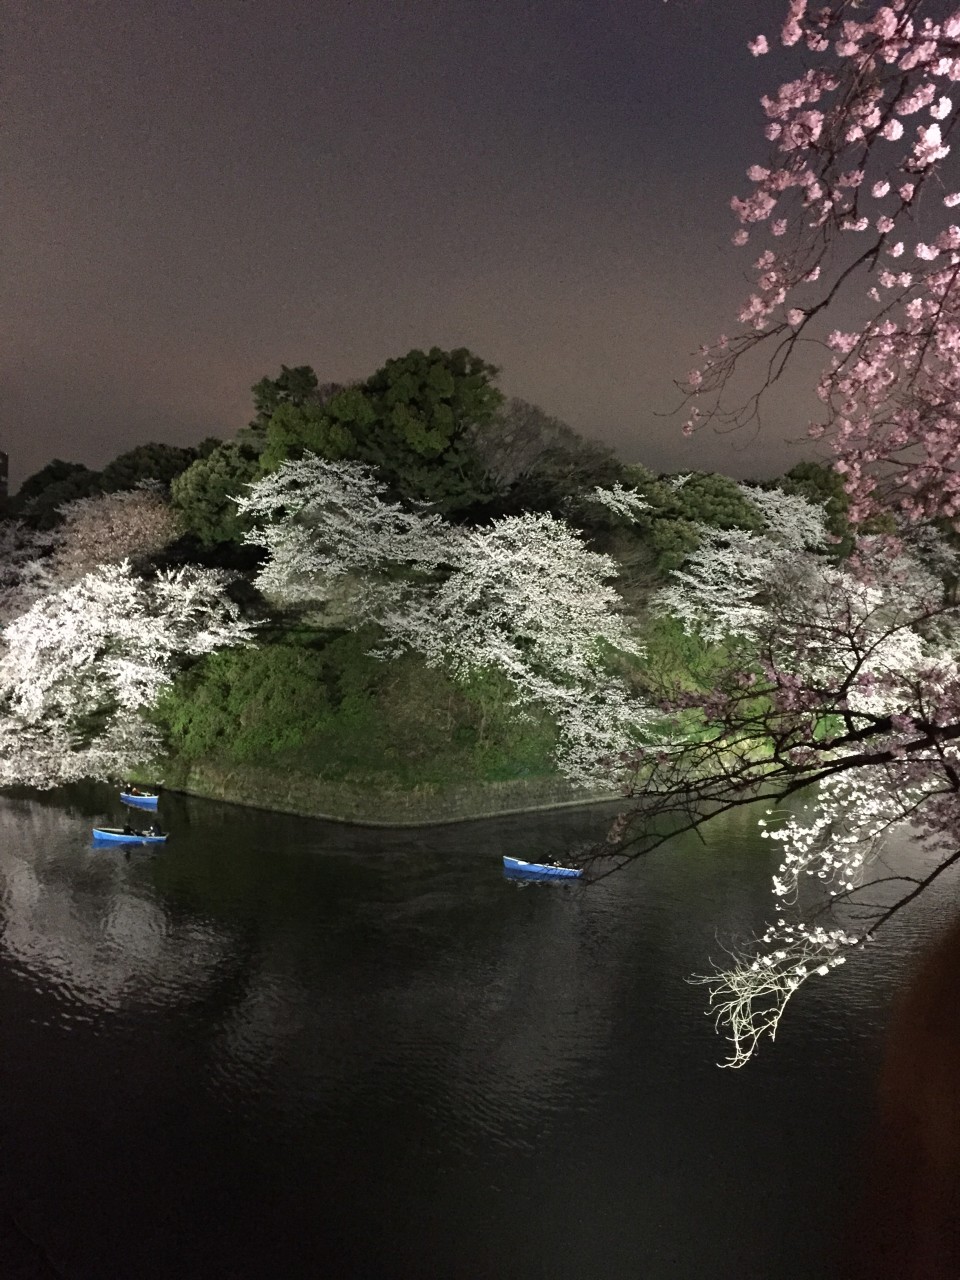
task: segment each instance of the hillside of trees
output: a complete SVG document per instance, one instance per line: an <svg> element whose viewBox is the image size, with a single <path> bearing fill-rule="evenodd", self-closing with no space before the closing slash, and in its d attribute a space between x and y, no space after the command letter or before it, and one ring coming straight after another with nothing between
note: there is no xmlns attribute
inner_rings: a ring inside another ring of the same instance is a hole
<svg viewBox="0 0 960 1280"><path fill-rule="evenodd" d="M286 807L337 809L337 795L425 794L425 812L443 797L489 785L522 806L526 797L616 795L632 745L658 733L650 710L669 688L708 688L725 650L650 605L701 544L705 529L762 536L770 521L751 494L764 491L717 474L659 475L617 457L534 405L501 395L493 367L467 350L411 351L350 386L324 383L309 366L287 367L253 387L252 421L231 440L205 439L190 449L150 443L126 451L99 472L57 458L25 481L4 512L0 620L9 624L5 643L16 646L27 615L81 590L87 611L133 607L103 575L122 571L127 594L202 577L225 622L220 646L168 654L151 698L135 706L123 689L93 681L82 718L65 711L72 678L30 722L29 744L7 762L5 781L57 781L89 772L129 772L203 790L205 776L226 777L241 800L253 779L273 779ZM778 482L778 491L823 507L835 557L849 549L843 486L829 468L804 462ZM115 624L83 640L104 655L123 649ZM145 609L144 626L162 624L155 602ZM24 704L8 690L7 707L24 717ZM290 778L301 780L301 800L290 800Z"/></svg>

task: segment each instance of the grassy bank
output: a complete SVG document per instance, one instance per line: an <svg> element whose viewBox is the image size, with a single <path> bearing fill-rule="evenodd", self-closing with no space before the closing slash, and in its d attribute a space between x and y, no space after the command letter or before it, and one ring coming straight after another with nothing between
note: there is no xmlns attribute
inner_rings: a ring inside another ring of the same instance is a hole
<svg viewBox="0 0 960 1280"><path fill-rule="evenodd" d="M374 637L359 632L333 636L304 633L256 648L216 652L190 670L160 704L156 717L170 751L153 769L167 787L213 798L281 811L388 825L442 822L610 798L612 793L575 787L557 773L553 761L557 730L547 715L534 711L520 716L511 704L508 682L494 674L481 674L464 686L411 656L385 663L367 655Z"/></svg>
<svg viewBox="0 0 960 1280"><path fill-rule="evenodd" d="M151 770L167 787L211 798L285 812L382 825L427 824L616 799L617 791L576 787L556 771L554 760L558 731L549 716L535 709L517 712L507 680L494 672L482 672L466 683L456 682L412 655L386 662L369 656L374 633L303 632L286 632L257 647L213 653L185 674L157 708L156 717L169 751ZM647 658L615 664L617 674L643 694L680 675L684 683L708 686L721 655L684 635L677 623L654 619L647 624Z"/></svg>

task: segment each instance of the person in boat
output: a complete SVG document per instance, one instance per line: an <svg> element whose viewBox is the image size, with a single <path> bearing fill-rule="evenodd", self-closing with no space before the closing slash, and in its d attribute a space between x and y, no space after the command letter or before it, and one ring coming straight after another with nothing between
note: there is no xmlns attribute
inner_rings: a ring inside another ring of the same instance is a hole
<svg viewBox="0 0 960 1280"><path fill-rule="evenodd" d="M126 823L123 828L123 834L135 834L132 827L129 823Z"/></svg>
<svg viewBox="0 0 960 1280"><path fill-rule="evenodd" d="M144 834L151 836L158 836L162 834L162 832L158 824L154 822L147 827Z"/></svg>

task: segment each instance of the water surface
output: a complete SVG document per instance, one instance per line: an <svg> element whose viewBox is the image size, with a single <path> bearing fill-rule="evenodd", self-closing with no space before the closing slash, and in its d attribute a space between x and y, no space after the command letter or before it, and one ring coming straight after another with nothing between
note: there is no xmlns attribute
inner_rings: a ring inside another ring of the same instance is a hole
<svg viewBox="0 0 960 1280"><path fill-rule="evenodd" d="M410 831L363 830L164 795L159 818L173 836L162 850L92 849L91 822L122 818L114 792L94 786L53 795L0 798L0 1208L68 1280L354 1276L434 1280L709 1280L830 1277L842 1208L853 1192L884 1016L911 957L947 916L947 889L897 923L880 946L800 994L775 1043L743 1072L717 1070L723 1047L703 1014L704 990L687 982L730 937L760 928L767 912L772 850L745 813L722 820L706 843L686 840L599 884L511 882L500 875L500 855L550 856L603 832L608 816L593 808Z"/></svg>

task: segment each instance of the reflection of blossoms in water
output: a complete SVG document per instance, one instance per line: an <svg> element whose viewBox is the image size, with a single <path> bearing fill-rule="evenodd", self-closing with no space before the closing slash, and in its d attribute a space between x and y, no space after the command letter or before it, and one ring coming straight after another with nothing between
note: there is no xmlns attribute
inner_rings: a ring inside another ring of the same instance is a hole
<svg viewBox="0 0 960 1280"><path fill-rule="evenodd" d="M31 804L14 815L0 815L0 947L17 968L54 985L60 997L95 1009L116 1011L135 1004L163 1005L177 1002L206 982L223 957L224 939L195 920L172 923L159 899L150 896L150 886L131 883L130 866L115 852L92 855L88 874L49 851L63 848L64 832L77 823L61 810ZM3 838L4 817L15 817L9 825L16 838Z"/></svg>

